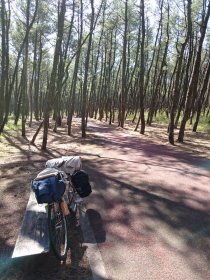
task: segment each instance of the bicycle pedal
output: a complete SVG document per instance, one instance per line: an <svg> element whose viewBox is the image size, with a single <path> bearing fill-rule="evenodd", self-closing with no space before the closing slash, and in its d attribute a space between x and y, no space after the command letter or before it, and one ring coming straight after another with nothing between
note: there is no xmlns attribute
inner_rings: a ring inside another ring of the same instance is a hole
<svg viewBox="0 0 210 280"><path fill-rule="evenodd" d="M68 204L68 207L70 211L75 212L76 212L77 207L76 203L70 203L72 204Z"/></svg>

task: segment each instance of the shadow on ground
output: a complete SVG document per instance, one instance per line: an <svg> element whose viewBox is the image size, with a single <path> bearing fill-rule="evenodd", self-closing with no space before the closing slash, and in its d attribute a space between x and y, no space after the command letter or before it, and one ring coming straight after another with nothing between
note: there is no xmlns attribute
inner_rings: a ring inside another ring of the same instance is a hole
<svg viewBox="0 0 210 280"><path fill-rule="evenodd" d="M70 262L61 266L51 254L47 255L30 257L12 261L7 258L11 254L27 201L30 189L29 182L44 166L47 159L64 155L79 155L83 157L84 168L89 174L93 188L93 192L87 200L90 208L87 213L97 241L102 246L107 246L107 234L111 234L114 239L126 244L128 235L141 246L152 248L157 240L163 246L185 260L194 272L204 276L206 280L210 275L210 202L208 189L200 186L206 186L210 179L207 172L210 168L210 159L182 152L161 144L155 144L147 140L127 134L118 128L91 122L88 126L88 139L81 139L76 135L72 137L66 136L66 126L56 134L50 131L49 148L44 154L40 149L39 140L35 151L27 151L21 147L21 141L23 145L27 145L27 139L16 142L8 135L7 141L11 146L15 146L21 157L12 162L4 162L1 166L1 176L4 180L5 184L0 191L5 200L1 202L0 209L4 216L0 223L0 236L1 258L0 279L18 279L30 280L35 279L89 279L91 273L87 268L80 265L86 248L81 247L82 241L75 241L80 230L76 225L71 237L72 242ZM193 182L187 190L185 183L185 176ZM173 179L168 180L166 171L173 175ZM151 175L152 168L161 173ZM4 278L6 271L10 274L10 278ZM75 150L75 142L80 145L78 150ZM147 178L147 174L153 178L152 182ZM119 228L114 228L112 224L117 224ZM175 243L173 236L178 237ZM139 165L144 166L138 171ZM114 257L111 261L115 263Z"/></svg>
<svg viewBox="0 0 210 280"><path fill-rule="evenodd" d="M121 177L117 160L111 163L108 159L99 159L94 162L86 160L85 167L92 179L94 190L92 196L88 199L88 203L98 211L100 210L101 217L105 231L109 233L110 238L128 246L132 246L132 239L134 246L137 242L139 247L151 248L154 247L157 241L164 248L172 252L179 258L183 259L194 272L204 276L204 279L209 279L210 275L210 208L209 203L210 196L209 192L203 190L195 187L192 193L184 189L177 190L171 189L167 185L152 184L138 180L139 176L136 179L136 184L133 183L134 179L130 180L128 171L127 183ZM107 165L112 165L112 173L107 172ZM115 258L109 261L115 263ZM93 224L95 219L92 219Z"/></svg>

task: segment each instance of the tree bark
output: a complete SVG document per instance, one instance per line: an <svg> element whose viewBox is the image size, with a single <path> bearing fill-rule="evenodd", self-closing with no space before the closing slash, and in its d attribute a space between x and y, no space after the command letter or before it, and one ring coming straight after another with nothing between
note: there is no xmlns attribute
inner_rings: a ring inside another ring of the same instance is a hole
<svg viewBox="0 0 210 280"><path fill-rule="evenodd" d="M9 40L10 20L10 2L8 2L8 7L9 11L7 11L5 5L5 1L1 0L1 30L2 28L1 37L1 65L0 86L0 101L1 99L0 106L0 134L3 130L4 117L8 95L9 74Z"/></svg>
<svg viewBox="0 0 210 280"><path fill-rule="evenodd" d="M140 121L141 121L141 123L140 133L143 134L144 134L145 130L145 126L144 107L144 84L145 66L145 17L144 4L144 0L140 0L140 4L141 20L141 28L142 32L141 37L141 47L140 56L141 60L140 64L139 81L139 97L140 113L139 118L135 129L136 131Z"/></svg>
<svg viewBox="0 0 210 280"><path fill-rule="evenodd" d="M188 29L186 33L186 35L185 42L182 44L180 53L179 54L177 64L177 70L175 80L174 90L172 100L172 104L170 112L169 134L168 138L170 143L173 145L174 145L174 136L175 122L175 118L176 112L180 97L180 83L181 77L180 79L184 54L187 44L192 33L192 28L191 11L191 7L192 3L191 0L188 0L187 15Z"/></svg>
<svg viewBox="0 0 210 280"><path fill-rule="evenodd" d="M81 126L82 132L82 138L85 138L86 136L86 126L87 102L87 94L88 76L89 67L90 55L92 41L92 37L94 24L94 0L90 0L91 8L91 16L90 33L88 43L86 56L85 63L85 70L83 87L82 96L82 122Z"/></svg>
<svg viewBox="0 0 210 280"><path fill-rule="evenodd" d="M19 65L20 58L24 48L27 38L28 35L33 25L36 18L38 5L38 0L36 0L36 4L34 14L32 19L27 29L22 43L18 52L15 66L11 79L11 81L8 87L8 91L6 95L5 102L5 113L3 121L0 128L0 134L3 132L5 124L6 124L8 119L9 113L9 107L14 86Z"/></svg>
<svg viewBox="0 0 210 280"><path fill-rule="evenodd" d="M128 23L128 0L125 0L125 10L124 29L123 43L122 62L122 83L120 99L119 118L118 116L119 122L119 126L123 128L124 126L126 109L127 101L127 87L126 78L127 60L127 41Z"/></svg>
<svg viewBox="0 0 210 280"><path fill-rule="evenodd" d="M187 100L185 108L183 117L182 119L178 137L178 141L182 143L184 141L184 137L185 127L188 120L190 116L190 113L193 107L193 104L195 100L197 93L197 89L199 77L200 66L201 62L201 58L202 48L206 32L208 22L210 14L210 3L209 1L206 14L201 24L201 28L200 31L201 35L198 44L198 48L194 65L190 81L187 96Z"/></svg>
<svg viewBox="0 0 210 280"><path fill-rule="evenodd" d="M200 94L198 101L197 110L196 118L193 128L193 132L196 132L197 130L197 128L201 113L203 103L205 94L207 90L209 81L210 73L210 61L209 59L208 65L206 70L205 75L203 82L203 83Z"/></svg>
<svg viewBox="0 0 210 280"><path fill-rule="evenodd" d="M58 14L58 28L56 44L54 54L53 67L51 73L50 80L48 84L46 95L45 109L44 112L44 129L43 133L42 150L46 150L47 144L48 131L49 123L50 112L54 103L55 95L55 88L56 84L57 70L59 61L59 57L61 52L61 46L63 38L64 24L66 8L66 0L62 0L61 5L60 11Z"/></svg>
<svg viewBox="0 0 210 280"><path fill-rule="evenodd" d="M75 102L76 90L77 80L79 65L80 58L81 52L81 46L83 34L83 4L82 0L80 2L80 20L78 20L78 24L80 27L80 31L78 40L77 47L80 51L77 51L74 68L73 76L70 93L68 105L68 135L70 136L72 133L72 120L75 108Z"/></svg>
<svg viewBox="0 0 210 280"><path fill-rule="evenodd" d="M29 32L26 31L25 45L25 49L23 61L23 76L22 101L22 109L21 113L22 119L22 136L25 137L26 135L26 130L25 125L26 121L26 117L27 111L26 113L27 108L26 105L28 90L28 60L29 36ZM30 0L27 0L26 15L26 30L30 29L29 28L30 23L29 22L30 4Z"/></svg>

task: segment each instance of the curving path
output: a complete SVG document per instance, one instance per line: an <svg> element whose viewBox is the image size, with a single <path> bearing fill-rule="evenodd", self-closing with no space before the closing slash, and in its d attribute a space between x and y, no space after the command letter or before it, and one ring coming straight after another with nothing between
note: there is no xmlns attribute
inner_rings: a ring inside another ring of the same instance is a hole
<svg viewBox="0 0 210 280"><path fill-rule="evenodd" d="M171 147L152 143L144 138L136 136L128 132L92 120L87 123L89 136L81 149L84 165L90 176L93 187L93 194L87 200L87 214L94 233L98 248L106 271L107 279L120 280L159 280L210 280L210 164L210 160L196 157L186 153L174 151ZM104 279L99 272L95 272L95 279ZM91 246L91 241L86 240L87 246Z"/></svg>

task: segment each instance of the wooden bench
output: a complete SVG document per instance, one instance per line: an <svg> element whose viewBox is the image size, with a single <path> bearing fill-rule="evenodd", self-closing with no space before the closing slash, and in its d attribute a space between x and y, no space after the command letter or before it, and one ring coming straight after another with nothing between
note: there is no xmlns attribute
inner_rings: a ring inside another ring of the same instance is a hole
<svg viewBox="0 0 210 280"><path fill-rule="evenodd" d="M45 205L37 204L35 196L33 191L31 191L30 197L27 205L22 224L15 246L12 257L13 258L26 256L40 254L49 252L50 247L47 216Z"/></svg>

